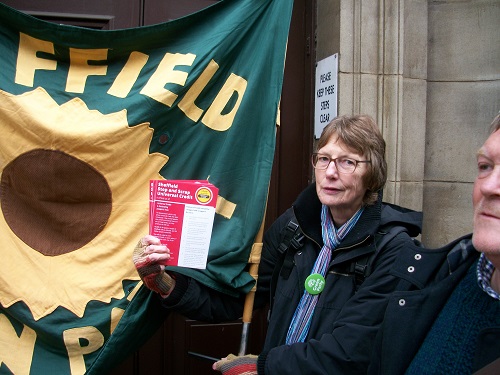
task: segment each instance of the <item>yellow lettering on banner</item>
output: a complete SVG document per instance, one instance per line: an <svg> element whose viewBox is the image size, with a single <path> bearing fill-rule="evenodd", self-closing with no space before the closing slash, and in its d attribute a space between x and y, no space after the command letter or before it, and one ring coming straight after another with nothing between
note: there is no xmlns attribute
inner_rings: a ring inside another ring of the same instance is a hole
<svg viewBox="0 0 500 375"><path fill-rule="evenodd" d="M163 58L157 68L141 91L140 93L148 96L153 99L170 107L172 106L178 95L164 88L167 83L173 83L184 86L188 76L188 73L180 71L174 70L175 67L179 65L186 66L191 66L197 56L193 54L175 54L167 53Z"/></svg>
<svg viewBox="0 0 500 375"><path fill-rule="evenodd" d="M149 56L145 54L139 52L133 51L130 55L128 60L126 64L116 78L113 84L107 93L120 98L124 98L128 95L137 79L142 69L145 65L148 60Z"/></svg>
<svg viewBox="0 0 500 375"><path fill-rule="evenodd" d="M10 370L14 374L21 375L29 375L36 338L36 332L25 324L19 337L8 319L4 314L0 314L0 332L2 332L0 339L0 364L4 363Z"/></svg>
<svg viewBox="0 0 500 375"><path fill-rule="evenodd" d="M226 131L231 126L240 105L248 83L245 79L232 73L231 73L213 102L202 119L202 122L208 127L217 131ZM222 114L222 112L235 92L239 96L234 106L230 112L226 114Z"/></svg>
<svg viewBox="0 0 500 375"><path fill-rule="evenodd" d="M181 101L179 102L178 106L192 121L196 122L200 118L204 111L198 107L194 102L210 80L214 75L220 66L214 61L212 59L209 64L205 69L200 76L189 89Z"/></svg>
<svg viewBox="0 0 500 375"><path fill-rule="evenodd" d="M56 70L57 65L56 61L36 56L38 52L44 52L50 54L54 54L54 43L37 39L22 33L20 33L19 47L19 51L17 59L16 68L15 83L30 87L34 87L34 77L36 69L52 70Z"/></svg>
<svg viewBox="0 0 500 375"><path fill-rule="evenodd" d="M235 74L231 73L211 104L206 110L198 107L195 102L219 69L219 64L212 59L197 79L191 86L184 90L185 94L178 103L178 108L193 122L201 121L205 126L216 131L226 131L231 127L241 103L248 84L247 80ZM139 93L171 108L180 95L165 87L169 84L175 84L181 86L185 86L189 73L175 68L179 66L192 66L196 58L196 54L166 53ZM57 70L57 64L54 43L34 38L20 32L19 50L17 59L15 83L30 87L34 86L35 73L39 70ZM107 61L109 49L87 49L69 48L70 63L66 79L65 91L75 93L83 93L89 76L106 76L108 71ZM107 93L118 98L126 98L136 83L149 59L148 55L136 51L132 51L122 69L117 75ZM54 61L49 57L41 55L41 53L49 54L54 56ZM236 97L234 104L230 101Z"/></svg>
<svg viewBox="0 0 500 375"><path fill-rule="evenodd" d="M70 365L71 375L78 375L86 373L86 368L84 359L84 355L91 353L101 348L104 343L104 338L101 332L97 328L90 326L86 327L69 329L63 332L63 338L68 354Z"/></svg>
<svg viewBox="0 0 500 375"><path fill-rule="evenodd" d="M103 61L107 59L108 49L82 49L70 48L70 65L68 73L66 86L65 90L68 92L79 93L84 93L85 85L88 76L93 75L106 75L107 70L107 66L99 65L89 65L89 61Z"/></svg>

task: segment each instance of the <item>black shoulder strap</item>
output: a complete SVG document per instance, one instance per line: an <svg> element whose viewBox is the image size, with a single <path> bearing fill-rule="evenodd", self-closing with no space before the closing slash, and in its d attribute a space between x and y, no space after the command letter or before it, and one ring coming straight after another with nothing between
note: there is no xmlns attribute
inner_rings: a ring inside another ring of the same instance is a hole
<svg viewBox="0 0 500 375"><path fill-rule="evenodd" d="M355 281L355 288L357 291L359 287L365 279L367 277L371 274L372 270L372 264L374 259L377 255L379 250L386 246L388 243L400 233L407 232L407 228L403 226L391 226L388 231L382 229L377 232L375 236L375 243L376 251L372 253L367 256L357 259L355 263L351 265L351 272L354 273Z"/></svg>
<svg viewBox="0 0 500 375"><path fill-rule="evenodd" d="M396 237L399 233L406 232L408 233L408 229L406 227L402 226L392 226L388 230L380 229L377 233L375 237L375 242L377 249L381 249L387 245L392 239Z"/></svg>
<svg viewBox="0 0 500 375"><path fill-rule="evenodd" d="M279 274L287 280L293 267L293 261L295 252L303 246L303 242L304 236L299 226L295 221L295 218L291 218L284 229L282 236L283 236L282 240L278 247L279 257L277 262L273 271L270 288L270 306L269 315L274 300L274 296L277 282Z"/></svg>
<svg viewBox="0 0 500 375"><path fill-rule="evenodd" d="M303 241L304 236L298 224L297 224L292 217L288 223L285 229L285 235L279 247L281 257L282 264L280 267L276 267L276 269L280 270L280 275L287 280L293 267L293 261L295 252L303 245L302 241Z"/></svg>

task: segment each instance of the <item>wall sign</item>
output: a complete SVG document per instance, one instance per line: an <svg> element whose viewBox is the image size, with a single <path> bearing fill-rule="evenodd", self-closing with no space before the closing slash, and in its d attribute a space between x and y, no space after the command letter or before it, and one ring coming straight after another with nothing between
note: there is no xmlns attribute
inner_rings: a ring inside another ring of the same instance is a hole
<svg viewBox="0 0 500 375"><path fill-rule="evenodd" d="M317 62L316 68L315 91L315 124L314 129L315 138L319 138L324 127L337 116L338 66L338 53Z"/></svg>

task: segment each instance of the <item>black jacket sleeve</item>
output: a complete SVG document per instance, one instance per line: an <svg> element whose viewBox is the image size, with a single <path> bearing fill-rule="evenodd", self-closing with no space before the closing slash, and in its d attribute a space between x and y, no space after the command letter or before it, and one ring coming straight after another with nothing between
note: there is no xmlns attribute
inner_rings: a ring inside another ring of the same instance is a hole
<svg viewBox="0 0 500 375"><path fill-rule="evenodd" d="M214 290L191 278L181 274L174 274L176 281L176 285L173 291L169 297L162 300L162 304L164 308L175 311L191 319L207 322L216 323L227 321L236 320L242 316L245 295L234 297Z"/></svg>

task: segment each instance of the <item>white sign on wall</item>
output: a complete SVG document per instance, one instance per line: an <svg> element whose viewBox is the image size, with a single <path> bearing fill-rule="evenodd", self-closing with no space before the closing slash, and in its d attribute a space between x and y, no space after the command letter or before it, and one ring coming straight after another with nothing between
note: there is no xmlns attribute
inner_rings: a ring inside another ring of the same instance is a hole
<svg viewBox="0 0 500 375"><path fill-rule="evenodd" d="M315 138L319 138L324 127L337 116L338 69L338 53L337 53L318 62L316 68L315 91L315 122L314 129Z"/></svg>

